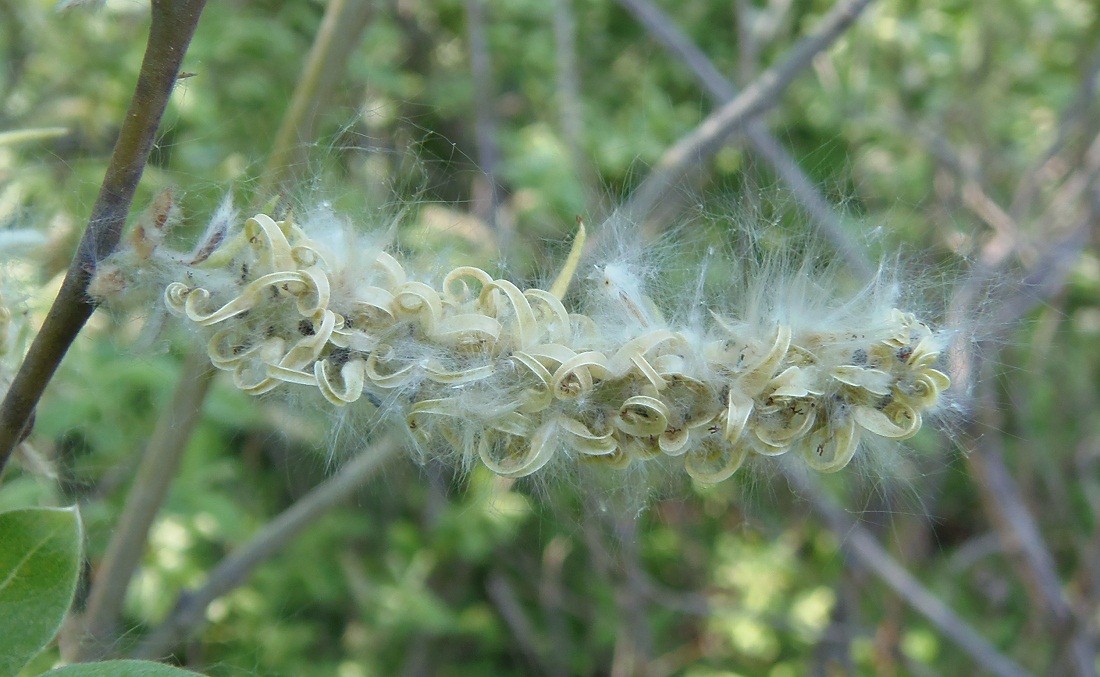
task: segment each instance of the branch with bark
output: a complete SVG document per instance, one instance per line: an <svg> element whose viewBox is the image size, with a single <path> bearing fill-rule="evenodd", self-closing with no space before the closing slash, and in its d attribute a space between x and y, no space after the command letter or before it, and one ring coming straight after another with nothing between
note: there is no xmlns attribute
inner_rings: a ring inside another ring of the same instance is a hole
<svg viewBox="0 0 1100 677"><path fill-rule="evenodd" d="M188 46L196 28L205 0L153 0L149 37L136 88L85 231L57 296L0 406L0 474L6 465L16 445L28 435L35 407L64 356L96 307L85 291L99 263L113 252L119 242L133 199Z"/></svg>

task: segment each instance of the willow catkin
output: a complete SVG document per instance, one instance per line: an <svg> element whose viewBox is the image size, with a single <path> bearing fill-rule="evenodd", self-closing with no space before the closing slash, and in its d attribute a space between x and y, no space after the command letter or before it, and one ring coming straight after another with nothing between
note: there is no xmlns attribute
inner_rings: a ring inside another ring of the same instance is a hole
<svg viewBox="0 0 1100 677"><path fill-rule="evenodd" d="M211 364L230 373L235 386L254 396L282 389L315 388L335 408L363 401L382 404L427 446L441 442L502 476L523 477L536 472L556 456L620 467L658 457L679 458L690 477L709 484L731 477L749 456L796 455L821 473L844 469L867 436L902 440L914 435L951 381L936 366L943 340L914 314L894 307L866 308L849 316L733 318L713 309L689 327L667 321L628 264L607 263L588 276L575 274L584 226L558 280L547 288L522 288L474 266L460 266L435 279L417 277L384 248L338 224L333 233L317 234L291 220L258 214L238 226L226 223L212 230L193 255L141 253L147 261L159 256L176 261L178 277L163 293L168 309L205 333ZM571 279L582 283L580 313L562 303Z"/></svg>

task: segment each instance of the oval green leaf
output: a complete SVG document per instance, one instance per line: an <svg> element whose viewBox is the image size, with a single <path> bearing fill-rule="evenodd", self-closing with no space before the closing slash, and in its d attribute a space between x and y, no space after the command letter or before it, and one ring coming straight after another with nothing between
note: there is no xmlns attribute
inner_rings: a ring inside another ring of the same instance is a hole
<svg viewBox="0 0 1100 677"><path fill-rule="evenodd" d="M195 677L195 673L155 662L134 660L116 660L96 663L73 664L45 673L39 677Z"/></svg>
<svg viewBox="0 0 1100 677"><path fill-rule="evenodd" d="M81 526L78 511L73 507L23 509L0 513L0 675L14 675L54 637L72 602L80 566Z"/></svg>

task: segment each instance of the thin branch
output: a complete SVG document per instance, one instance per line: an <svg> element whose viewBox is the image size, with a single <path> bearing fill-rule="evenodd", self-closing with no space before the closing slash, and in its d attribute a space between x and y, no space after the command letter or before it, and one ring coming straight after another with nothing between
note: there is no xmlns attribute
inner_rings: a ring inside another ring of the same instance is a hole
<svg viewBox="0 0 1100 677"><path fill-rule="evenodd" d="M571 0L554 0L554 15L553 20L558 78L557 93L563 136L569 152L574 171L580 171L582 166L581 158L582 136L582 113L579 72L576 51L576 29Z"/></svg>
<svg viewBox="0 0 1100 677"><path fill-rule="evenodd" d="M87 607L78 627L82 634L74 661L100 659L108 654L117 635L117 623L130 581L143 553L151 526L163 502L202 409L202 403L214 376L205 353L193 352L186 358L172 403L164 410L146 449L120 522L116 527L89 594ZM295 170L290 160L301 148L301 139L312 137L317 116L339 78L369 14L369 4L360 0L335 0L328 7L291 102L280 126L265 175L266 187L260 191L261 196L280 183L291 180Z"/></svg>
<svg viewBox="0 0 1100 677"><path fill-rule="evenodd" d="M736 0L733 4L736 20L736 30L738 55L737 66L739 82L749 81L759 70L759 62L761 43L757 32L756 9L749 0ZM669 23L670 27L675 30L674 24ZM732 94L724 98L732 98Z"/></svg>
<svg viewBox="0 0 1100 677"><path fill-rule="evenodd" d="M965 207L990 227L994 234L982 247L979 263L993 268L1003 265L1014 252L1018 254L1025 240L1020 225L1003 206L990 196L981 173L978 161L966 157L957 151L944 135L935 130L899 115L895 122L898 130L907 135L915 135L935 159L956 175L961 185L960 196Z"/></svg>
<svg viewBox="0 0 1100 677"><path fill-rule="evenodd" d="M493 86L491 58L486 30L486 21L484 0L465 0L465 6L470 56L470 63L474 94L475 132L478 151L478 159L488 188L487 205L484 200L475 201L475 208L480 208L479 216L483 218L497 237L501 250L507 253L509 243L499 221L500 189L498 183L500 156L497 140L497 121L495 111L496 99Z"/></svg>
<svg viewBox="0 0 1100 677"><path fill-rule="evenodd" d="M510 581L497 567L490 571L486 585L487 595L504 622L520 651L532 670L538 674L552 674L549 665L543 661L543 656L548 653L541 648L543 644L533 623L524 610Z"/></svg>
<svg viewBox="0 0 1100 677"><path fill-rule="evenodd" d="M1040 536L1038 526L1024 504L1017 486L1005 466L999 436L975 431L968 443L967 462L987 505L987 512L993 519L1005 547L1012 554L1025 558L1028 562L1021 576L1035 603L1052 615L1058 624L1068 621L1068 609L1062 601L1061 584L1057 576L1054 559ZM991 384L985 379L979 385L979 405L983 417L979 424L981 429L997 430L1000 424L998 412L988 408L999 406L993 400Z"/></svg>
<svg viewBox="0 0 1100 677"><path fill-rule="evenodd" d="M784 61L762 73L738 95L709 116L692 131L667 150L652 172L640 185L622 211L626 218L638 221L649 215L653 208L678 188L685 177L693 170L716 153L729 135L743 128L748 121L775 106L784 90L812 61L813 57L836 41L855 21L872 0L840 0L821 21L814 32L802 39L792 47Z"/></svg>
<svg viewBox="0 0 1100 677"><path fill-rule="evenodd" d="M874 573L901 598L940 631L943 635L972 657L979 666L1000 677L1027 677L1030 673L1001 653L950 608L928 590L884 549L868 531L859 525L806 478L792 475L791 480L810 501L840 539L842 547Z"/></svg>
<svg viewBox="0 0 1100 677"><path fill-rule="evenodd" d="M1045 611L1053 626L1054 636L1068 643L1075 673L1084 677L1097 676L1095 639L1085 619L1078 616L1066 596L1058 576L1056 562L1005 463L1000 435L989 433L1001 429L992 379L988 376L978 380L977 418L966 425L967 462L981 493L984 506L1018 574L1035 605ZM1062 185L1035 222L1043 226L1042 236L1047 244L1030 271L1029 276L1002 296L1003 304L996 318L998 326L1009 326L1038 303L1061 292L1073 261L1080 255L1093 228L1097 213L1097 176L1100 171L1100 135L1093 140L1084 154L1083 164ZM987 280L1005 267L1013 254L1018 254L1018 238L1006 247L1000 232L984 244L977 267L953 298L949 317L952 324L965 321ZM988 365L997 360L995 355L982 356L960 343L952 352L957 372L965 383L975 374L988 372Z"/></svg>
<svg viewBox="0 0 1100 677"><path fill-rule="evenodd" d="M266 168L263 187L259 192L260 200L266 200L270 192L296 179L306 158L305 144L314 138L318 115L336 87L367 23L371 10L371 3L364 0L332 0L328 5L288 108L280 124Z"/></svg>
<svg viewBox="0 0 1100 677"><path fill-rule="evenodd" d="M572 647L565 616L563 570L565 561L572 547L572 541L564 536L558 535L547 544L542 557L542 575L539 581L539 596L548 637L551 646L555 649L547 665L548 673L551 677L563 677L568 674L568 656L572 655Z"/></svg>
<svg viewBox="0 0 1100 677"><path fill-rule="evenodd" d="M995 329L1010 326L1038 303L1057 294L1064 285L1073 262L1080 254L1093 230L1100 207L1097 203L1097 178L1100 174L1100 134L1090 142L1084 158L1084 165L1069 176L1034 223L1042 224L1045 249L1036 256L1031 272L1018 285L1002 288L999 299L1000 311L993 319ZM947 317L948 327L968 327L985 289L1008 264L1015 250L1004 247L999 233L983 246L977 258L977 264L953 295ZM954 382L960 391L969 387L978 373L977 354L966 342L964 332L960 332L950 352ZM1013 238L1018 247L1022 238Z"/></svg>
<svg viewBox="0 0 1100 677"><path fill-rule="evenodd" d="M979 383L978 402L979 419L969 426L966 441L968 449L967 462L979 488L986 512L990 516L1006 550L1015 557L1010 557L1035 604L1045 610L1053 625L1054 636L1069 638L1075 673L1084 677L1093 677L1097 674L1096 663L1097 651L1083 620L1078 618L1063 592L1054 558L1005 463L1000 435L982 434L983 430L1000 430L999 412L991 379L985 378Z"/></svg>
<svg viewBox="0 0 1100 677"><path fill-rule="evenodd" d="M203 401L215 374L205 353L193 352L184 364L173 400L163 411L145 451L119 522L114 529L106 554L100 564L90 590L87 606L79 625L84 636L80 637L74 662L99 659L108 655L117 636L118 619L130 581L145 549L150 528L161 507L178 468L191 433L200 418Z"/></svg>
<svg viewBox="0 0 1100 677"><path fill-rule="evenodd" d="M350 497L377 474L383 464L398 453L400 446L394 438L385 438L370 448L361 452L345 465L332 477L310 491L269 523L246 544L226 557L210 574L201 589L181 593L167 619L144 639L132 654L135 658L158 659L169 653L189 636L204 619L208 604L244 583L256 567L273 557L307 527L337 505Z"/></svg>
<svg viewBox="0 0 1100 677"><path fill-rule="evenodd" d="M1012 292L997 303L999 309L994 322L995 326L1004 327L1012 326L1039 305L1057 296L1064 289L1074 265L1084 251L1094 227L1094 223L1091 217L1082 221L1080 225L1063 238L1052 243L1038 259L1030 271Z"/></svg>
<svg viewBox="0 0 1100 677"><path fill-rule="evenodd" d="M864 279L869 279L875 270L861 248L854 245L845 230L843 222L789 153L769 132L767 126L756 117L745 122L745 135L751 148L763 158L790 187L795 197L823 235L841 255L854 273ZM687 65L715 103L720 105L734 99L737 94L735 87L714 65L710 60L675 24L673 20L649 0L619 0L620 5L632 13L635 17L658 41Z"/></svg>
<svg viewBox="0 0 1100 677"><path fill-rule="evenodd" d="M715 103L722 104L734 98L737 93L734 86L713 63L690 39L687 35L676 26L674 19L649 0L618 0L619 4L630 13L659 42L668 50L684 62Z"/></svg>
<svg viewBox="0 0 1100 677"><path fill-rule="evenodd" d="M620 648L624 651L619 655L624 661L617 665L626 669L625 675L639 674L639 668L652 663L653 643L649 625L648 598L643 594L641 553L639 547L638 516L619 507L612 512L608 520L616 541L620 544L619 563L623 576L615 585L615 597L622 624L621 647L617 643L616 654ZM616 663L612 665L612 673L615 674Z"/></svg>
<svg viewBox="0 0 1100 677"><path fill-rule="evenodd" d="M0 474L5 467L14 447L27 433L28 423L42 394L68 349L96 307L86 294L86 288L98 265L117 245L170 95L175 84L182 60L196 28L205 0L153 0L149 37L136 88L85 231L60 290L9 389L0 407Z"/></svg>
<svg viewBox="0 0 1100 677"><path fill-rule="evenodd" d="M1074 98L1062 112L1054 140L1024 174L1017 185L1010 211L1017 220L1022 219L1029 209L1041 186L1043 176L1050 164L1062 153L1071 137L1077 132L1095 121L1095 116L1089 114L1093 109L1100 73L1100 48L1094 48L1088 57ZM1091 31L1094 35L1097 20L1095 20Z"/></svg>

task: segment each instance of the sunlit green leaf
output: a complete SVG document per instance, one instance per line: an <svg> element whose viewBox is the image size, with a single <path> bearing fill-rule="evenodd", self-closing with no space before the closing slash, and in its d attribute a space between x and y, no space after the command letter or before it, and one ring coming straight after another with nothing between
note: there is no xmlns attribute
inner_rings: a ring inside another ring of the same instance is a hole
<svg viewBox="0 0 1100 677"><path fill-rule="evenodd" d="M54 636L68 610L74 593L80 561L81 529L79 514L75 508L33 508L0 513L0 675L13 675L41 650Z"/></svg>

